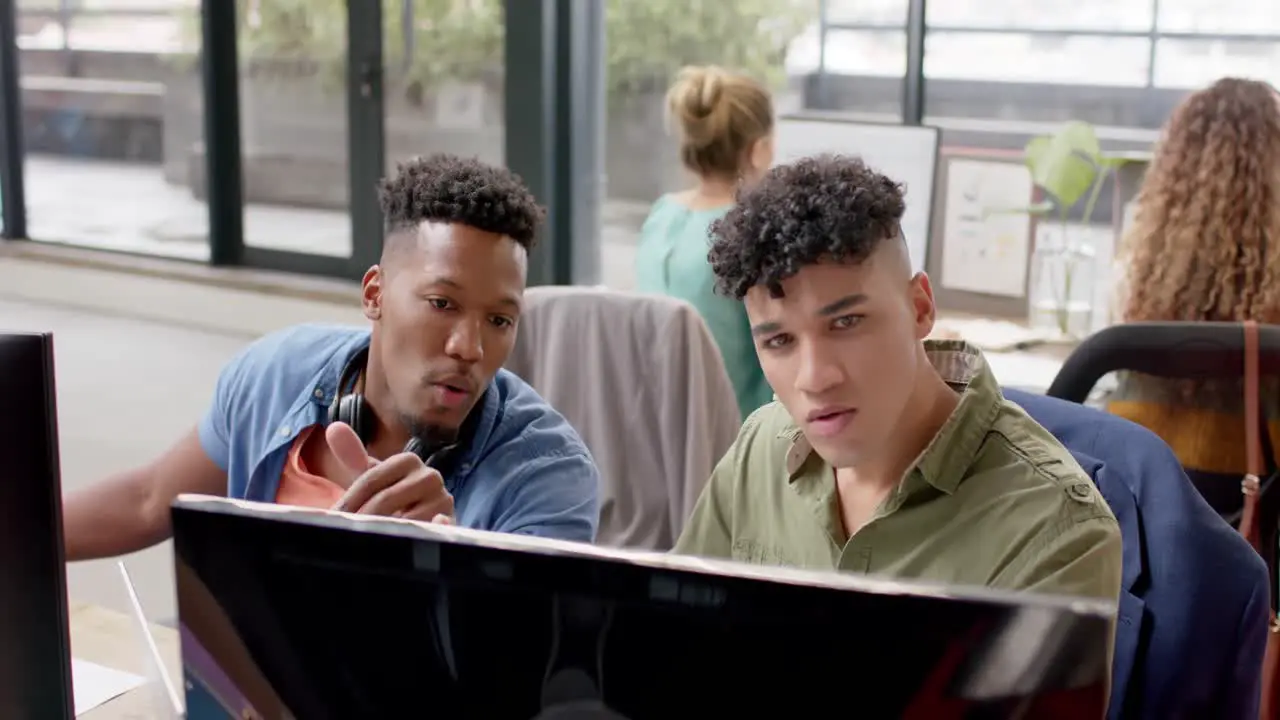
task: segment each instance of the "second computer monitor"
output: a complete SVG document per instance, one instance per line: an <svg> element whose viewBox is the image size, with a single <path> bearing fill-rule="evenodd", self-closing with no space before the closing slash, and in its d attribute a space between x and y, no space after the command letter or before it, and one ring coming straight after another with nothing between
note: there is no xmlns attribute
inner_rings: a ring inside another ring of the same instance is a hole
<svg viewBox="0 0 1280 720"><path fill-rule="evenodd" d="M0 586L0 715L7 720L73 718L65 570L61 518L61 500L52 340L48 334L0 334L0 459Z"/></svg>

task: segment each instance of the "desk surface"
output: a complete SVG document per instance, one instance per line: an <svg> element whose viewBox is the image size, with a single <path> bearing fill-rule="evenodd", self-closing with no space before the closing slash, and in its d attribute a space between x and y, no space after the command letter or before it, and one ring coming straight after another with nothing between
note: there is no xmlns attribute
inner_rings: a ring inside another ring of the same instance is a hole
<svg viewBox="0 0 1280 720"><path fill-rule="evenodd" d="M96 606L73 603L70 609L70 632L73 657L107 667L145 676L147 671L145 654L132 617L126 614ZM81 720L150 720L155 717L153 688L143 687L120 696L81 716ZM175 629L153 625L152 629L158 647L172 677L177 682L182 681L179 636Z"/></svg>
<svg viewBox="0 0 1280 720"><path fill-rule="evenodd" d="M1070 346L1058 345L1043 345L1024 350L997 352L984 352L987 362L1001 387L1012 387L1039 394L1045 393L1060 370L1066 358L1074 348Z"/></svg>
<svg viewBox="0 0 1280 720"><path fill-rule="evenodd" d="M982 350L997 381L1002 387L1012 387L1036 393L1044 393L1053 381L1065 360L1075 348L1075 343L1055 341L1044 341L1044 333L1031 330L1018 323L951 312L942 312L938 316L931 339L966 339Z"/></svg>

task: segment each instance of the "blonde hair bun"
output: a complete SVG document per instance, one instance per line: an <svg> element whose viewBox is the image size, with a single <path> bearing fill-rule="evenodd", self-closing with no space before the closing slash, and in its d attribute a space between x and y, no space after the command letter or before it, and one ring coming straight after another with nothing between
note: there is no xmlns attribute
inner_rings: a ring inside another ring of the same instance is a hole
<svg viewBox="0 0 1280 720"><path fill-rule="evenodd" d="M773 131L773 107L770 93L764 85L749 76L717 66L694 66L681 69L666 96L667 121L676 127L680 138L680 155L683 166L699 176L737 177L748 160L748 156L757 141Z"/></svg>
<svg viewBox="0 0 1280 720"><path fill-rule="evenodd" d="M667 101L669 115L678 123L678 127L687 142L696 145L703 145L713 142L725 132L729 123L731 109L725 99L726 70L713 66L695 66L682 69L668 92Z"/></svg>

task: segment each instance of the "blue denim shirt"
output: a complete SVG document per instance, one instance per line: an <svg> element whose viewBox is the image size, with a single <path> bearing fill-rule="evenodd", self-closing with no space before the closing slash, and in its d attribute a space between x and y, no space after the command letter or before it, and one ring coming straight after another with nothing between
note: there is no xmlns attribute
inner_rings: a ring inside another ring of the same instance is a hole
<svg viewBox="0 0 1280 720"><path fill-rule="evenodd" d="M473 434L444 478L447 490L454 496L456 523L473 528L587 542L593 541L598 521L599 473L584 443L569 423L519 377L501 369L473 411L479 413ZM344 367L356 353L370 345L368 330L337 326L301 325L265 336L243 349L221 372L211 406L199 425L199 438L207 455L228 474L228 497L273 503L291 444L306 427L327 423L327 413Z"/></svg>

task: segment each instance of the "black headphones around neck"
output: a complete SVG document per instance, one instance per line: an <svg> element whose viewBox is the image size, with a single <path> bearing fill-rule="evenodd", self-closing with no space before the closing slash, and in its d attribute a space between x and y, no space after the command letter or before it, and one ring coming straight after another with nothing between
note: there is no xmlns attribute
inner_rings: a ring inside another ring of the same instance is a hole
<svg viewBox="0 0 1280 720"><path fill-rule="evenodd" d="M376 421L363 394L354 391L358 375L365 368L369 352L367 348L357 353L346 365L340 375L334 398L328 409L328 422L342 422L350 426L366 447L372 440ZM434 466L435 457L452 448L445 448L429 457L424 443L416 437L411 437L403 450L420 456L428 465Z"/></svg>

